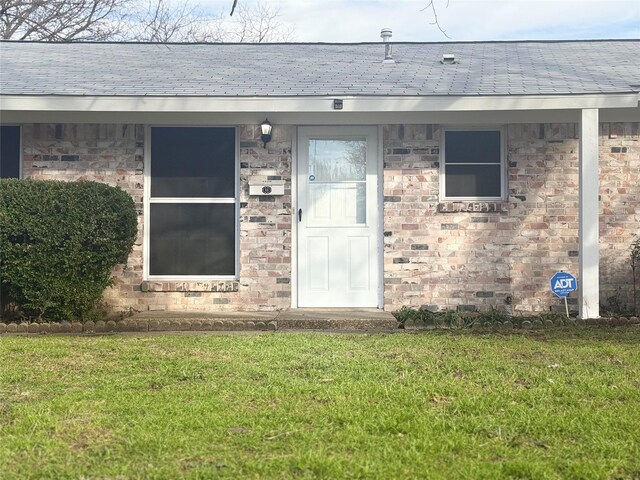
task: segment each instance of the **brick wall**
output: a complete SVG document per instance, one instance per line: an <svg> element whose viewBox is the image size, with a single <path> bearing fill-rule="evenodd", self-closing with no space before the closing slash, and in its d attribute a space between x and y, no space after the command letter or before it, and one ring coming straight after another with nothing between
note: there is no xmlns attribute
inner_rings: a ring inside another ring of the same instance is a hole
<svg viewBox="0 0 640 480"><path fill-rule="evenodd" d="M549 277L559 269L578 273L578 145L576 124L520 124L507 126L509 191L508 201L488 203L439 202L440 128L436 125L384 125L384 244L385 310L394 310L403 305L443 308L503 306L506 296L513 296L514 310L543 311L561 303L549 292ZM274 126L273 140L263 149L257 124L239 127L240 157L240 281L224 282L142 282L142 221L144 128L140 125L38 124L23 126L24 176L29 178L75 180L95 180L123 187L135 200L139 214L139 235L127 265L116 267L116 284L105 293L105 301L117 310L270 310L289 307L291 292L291 150L296 128L289 126ZM631 276L627 251L634 234L639 234L640 136L638 123L601 124L601 302L616 294L623 300L631 298ZM285 195L269 197L248 196L248 178L285 180Z"/></svg>
<svg viewBox="0 0 640 480"><path fill-rule="evenodd" d="M273 126L272 139L265 150L260 139L261 130L258 124L240 127L241 225L240 254L241 267L240 276L240 306L250 309L256 308L263 309L288 308L291 304L291 180L292 140L295 134L295 128L290 126ZM249 196L249 176L261 180L285 180L285 196Z"/></svg>
<svg viewBox="0 0 640 480"><path fill-rule="evenodd" d="M143 226L142 219L143 203L144 129L141 125L115 124L104 125L92 124L35 124L23 126L23 174L25 178L72 181L79 180L89 180L98 181L123 188L134 199L138 213L138 236L127 264L116 268L116 282L114 287L107 290L104 298L112 308L119 310L125 310L129 308L140 308L136 294L139 294L142 275L142 250Z"/></svg>
<svg viewBox="0 0 640 480"><path fill-rule="evenodd" d="M241 265L239 281L212 282L143 282L142 261L143 226L143 171L144 127L139 125L47 124L36 124L23 126L24 178L71 180L95 180L122 187L134 198L138 210L139 226L138 238L126 265L115 267L116 284L105 292L104 301L115 310L187 310L191 311L222 310L271 310L290 306L291 252L291 150L294 128L274 126L273 138L265 150L260 141L259 126L246 126L239 128L240 154L240 259ZM248 195L248 179L251 175L261 178L280 178L286 181L285 196L256 197Z"/></svg>
<svg viewBox="0 0 640 480"><path fill-rule="evenodd" d="M384 127L385 310L394 310L403 305L428 306L434 309L476 307L483 309L502 306L508 296L512 297L514 310L541 312L560 303L549 290L549 279L558 269L578 273L578 157L577 124L516 124L507 127L508 159L508 201L495 203L439 202L438 189L440 128L436 125L389 125ZM638 124L602 124L601 129L601 237L602 258L601 262L602 302L613 292L620 291L623 298L629 299L631 278L628 259L628 247L634 235L639 233L639 192ZM619 133L611 138L610 128Z"/></svg>
<svg viewBox="0 0 640 480"><path fill-rule="evenodd" d="M601 246L600 255L601 301L606 303L609 297L616 296L625 303L632 303L632 279L630 271L630 252L629 247L634 235L640 235L640 122L632 123L604 123L600 125L600 189L601 201L600 238Z"/></svg>

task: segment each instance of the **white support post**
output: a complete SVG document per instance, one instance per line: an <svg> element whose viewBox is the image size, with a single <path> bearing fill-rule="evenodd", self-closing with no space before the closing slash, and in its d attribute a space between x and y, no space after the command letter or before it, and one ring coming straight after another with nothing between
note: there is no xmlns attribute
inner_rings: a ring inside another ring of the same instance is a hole
<svg viewBox="0 0 640 480"><path fill-rule="evenodd" d="M579 318L599 318L599 181L599 109L581 109L579 148Z"/></svg>

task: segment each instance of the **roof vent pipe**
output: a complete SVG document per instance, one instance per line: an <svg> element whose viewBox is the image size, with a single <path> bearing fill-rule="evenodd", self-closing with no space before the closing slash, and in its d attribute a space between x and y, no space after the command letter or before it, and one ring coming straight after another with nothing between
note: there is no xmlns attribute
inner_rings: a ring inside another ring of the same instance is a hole
<svg viewBox="0 0 640 480"><path fill-rule="evenodd" d="M381 31L381 37L385 45L385 57L382 63L395 63L392 57L392 44L390 43L390 39L392 36L392 30L389 28L383 28Z"/></svg>

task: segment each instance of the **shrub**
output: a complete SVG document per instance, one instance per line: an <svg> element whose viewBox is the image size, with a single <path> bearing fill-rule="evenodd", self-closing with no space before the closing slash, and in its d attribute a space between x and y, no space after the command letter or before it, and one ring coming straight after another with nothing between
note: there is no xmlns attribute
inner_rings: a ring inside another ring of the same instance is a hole
<svg viewBox="0 0 640 480"><path fill-rule="evenodd" d="M414 324L424 324L425 326L438 328L440 327L455 328L470 328L479 319L479 314L465 314L447 310L448 311L434 312L423 308L417 309L405 306L392 313L403 329L406 324L416 323Z"/></svg>
<svg viewBox="0 0 640 480"><path fill-rule="evenodd" d="M607 297L606 301L601 308L604 314L612 316L619 316L628 314L630 311L630 309L626 302L623 300L623 296L620 287L618 287L615 292L611 295Z"/></svg>
<svg viewBox="0 0 640 480"><path fill-rule="evenodd" d="M525 321L529 323L549 324L558 325L562 324L566 316L552 313L546 314L533 314L529 316L515 316L492 306L489 310L482 312L458 312L449 310L434 312L424 309L418 309L405 306L392 313L402 328L409 324L423 325L428 328L468 329L473 327L486 326L504 326L508 321L511 327L522 328Z"/></svg>
<svg viewBox="0 0 640 480"><path fill-rule="evenodd" d="M115 265L126 262L136 236L137 222L134 202L128 194L119 188L88 181L72 182L2 179L0 185L0 276L3 294L3 304L14 303L26 314L56 320L66 320L83 317L98 303L105 288L112 283L111 270Z"/></svg>

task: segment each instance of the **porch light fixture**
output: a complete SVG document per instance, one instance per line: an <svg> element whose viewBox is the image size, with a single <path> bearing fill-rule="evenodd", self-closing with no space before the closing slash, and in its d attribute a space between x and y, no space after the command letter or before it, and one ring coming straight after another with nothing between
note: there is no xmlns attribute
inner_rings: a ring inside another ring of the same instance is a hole
<svg viewBox="0 0 640 480"><path fill-rule="evenodd" d="M263 143L263 147L266 148L266 144L271 141L272 136L271 134L272 130L272 126L270 122L265 117L265 120L260 124L261 130L261 139Z"/></svg>

